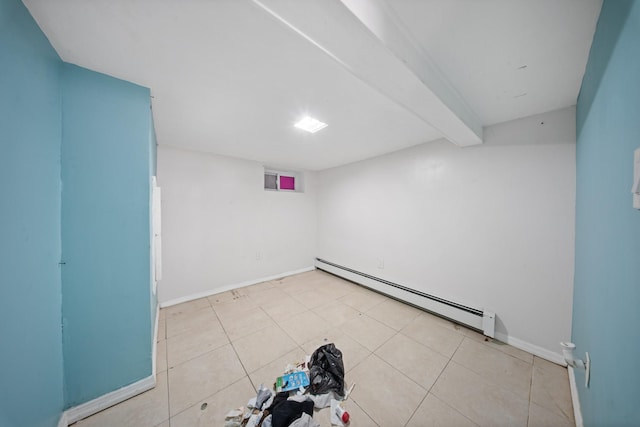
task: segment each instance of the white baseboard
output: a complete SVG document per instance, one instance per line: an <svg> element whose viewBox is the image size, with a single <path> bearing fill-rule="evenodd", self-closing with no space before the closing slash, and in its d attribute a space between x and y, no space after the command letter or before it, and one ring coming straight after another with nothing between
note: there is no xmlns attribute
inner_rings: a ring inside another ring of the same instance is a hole
<svg viewBox="0 0 640 427"><path fill-rule="evenodd" d="M132 384L106 394L88 402L66 410L63 415L67 424L64 425L72 424L78 421L114 405L151 389L155 387L156 382L154 375L151 375Z"/></svg>
<svg viewBox="0 0 640 427"><path fill-rule="evenodd" d="M159 323L159 304L157 304L155 322L153 335L152 358L152 375L130 385L111 392L85 403L69 409L62 413L57 427L65 427L121 402L156 387L156 360L158 327Z"/></svg>
<svg viewBox="0 0 640 427"><path fill-rule="evenodd" d="M584 427L583 420L581 411L581 407L579 399L578 391L576 383L574 368L569 366L568 371L570 387L574 412L574 416L576 427Z"/></svg>
<svg viewBox="0 0 640 427"><path fill-rule="evenodd" d="M310 266L301 269L285 272L270 276L246 281L234 284L218 287L214 289L192 294L186 296L165 301L160 303L160 308L164 308L202 298L239 288L256 284L281 278L314 270L316 266Z"/></svg>
<svg viewBox="0 0 640 427"><path fill-rule="evenodd" d="M66 412L63 412L60 417L58 422L57 427L68 427L67 415Z"/></svg>
<svg viewBox="0 0 640 427"><path fill-rule="evenodd" d="M559 365L563 366L567 366L564 358L561 353L557 353L544 348L519 339L510 336L500 332L495 332L495 338L512 346Z"/></svg>

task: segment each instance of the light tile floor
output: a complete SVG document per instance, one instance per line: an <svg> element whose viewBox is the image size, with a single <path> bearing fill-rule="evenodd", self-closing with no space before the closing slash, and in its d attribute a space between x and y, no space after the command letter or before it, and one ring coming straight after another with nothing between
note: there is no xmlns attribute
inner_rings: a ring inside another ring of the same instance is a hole
<svg viewBox="0 0 640 427"><path fill-rule="evenodd" d="M76 426L133 426L138 427L221 426L227 411L246 404L261 384L271 385L287 364L299 361L324 343L333 342L343 353L347 384L357 383L345 406L351 415L351 426L411 427L434 426L575 426L566 369L500 342L486 341L482 335L323 272L313 271L219 294L160 310L157 353L157 384L156 388L79 422ZM313 414L322 426L330 426L329 408Z"/></svg>

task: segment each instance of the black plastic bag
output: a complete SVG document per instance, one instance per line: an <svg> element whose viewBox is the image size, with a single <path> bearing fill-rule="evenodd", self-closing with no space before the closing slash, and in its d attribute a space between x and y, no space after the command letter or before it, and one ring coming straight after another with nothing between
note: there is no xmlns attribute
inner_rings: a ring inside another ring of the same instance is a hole
<svg viewBox="0 0 640 427"><path fill-rule="evenodd" d="M310 387L311 393L316 395L323 394L333 391L340 397L344 397L344 368L342 356L342 352L333 345L335 344L331 343L320 347L314 351L311 357L309 374L310 378Z"/></svg>

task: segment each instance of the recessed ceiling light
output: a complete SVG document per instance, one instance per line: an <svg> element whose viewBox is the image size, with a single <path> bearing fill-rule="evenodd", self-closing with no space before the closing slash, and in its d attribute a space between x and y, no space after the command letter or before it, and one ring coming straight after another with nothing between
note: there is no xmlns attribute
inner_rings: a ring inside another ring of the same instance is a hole
<svg viewBox="0 0 640 427"><path fill-rule="evenodd" d="M314 133L326 127L328 125L316 119L309 116L306 116L293 126L311 133Z"/></svg>

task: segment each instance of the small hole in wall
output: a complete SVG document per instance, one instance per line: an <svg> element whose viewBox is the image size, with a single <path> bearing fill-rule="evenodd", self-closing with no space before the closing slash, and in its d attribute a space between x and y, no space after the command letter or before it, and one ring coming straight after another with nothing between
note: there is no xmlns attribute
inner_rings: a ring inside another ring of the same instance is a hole
<svg viewBox="0 0 640 427"><path fill-rule="evenodd" d="M208 404L206 402L202 404L200 408L201 410L205 410L207 408Z"/></svg>

